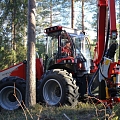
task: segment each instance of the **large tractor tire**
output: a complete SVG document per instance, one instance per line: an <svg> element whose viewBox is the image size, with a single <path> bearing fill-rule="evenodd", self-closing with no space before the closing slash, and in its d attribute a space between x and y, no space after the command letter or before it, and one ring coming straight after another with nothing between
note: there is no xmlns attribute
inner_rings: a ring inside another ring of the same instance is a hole
<svg viewBox="0 0 120 120"><path fill-rule="evenodd" d="M25 80L22 79L17 77L7 77L3 79L0 81L0 105L3 109L10 110L15 110L19 108L20 106L21 108L20 103L22 106L22 101L25 101L25 89L26 85Z"/></svg>
<svg viewBox="0 0 120 120"><path fill-rule="evenodd" d="M72 74L67 72L66 70L58 69L54 69L52 70L51 70L47 72L43 75L41 81L40 79L41 84L38 86L38 90L40 102L45 103L48 105L53 106L58 106L67 104L68 105L73 106L77 105L78 101L79 94L78 91L78 87L77 87L75 79L73 79Z"/></svg>

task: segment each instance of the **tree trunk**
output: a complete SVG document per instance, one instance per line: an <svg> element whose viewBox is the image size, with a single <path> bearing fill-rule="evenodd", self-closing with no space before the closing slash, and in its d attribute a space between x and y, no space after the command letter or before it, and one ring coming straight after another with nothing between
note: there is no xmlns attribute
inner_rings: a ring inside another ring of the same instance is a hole
<svg viewBox="0 0 120 120"><path fill-rule="evenodd" d="M16 16L16 12L15 8L16 2L15 0L12 1L14 5L14 7L12 11L12 37L11 46L12 44L11 49L14 50L14 53L12 61L10 64L10 66L13 65L15 65L16 59L16 27L15 23L16 25L15 20Z"/></svg>
<svg viewBox="0 0 120 120"><path fill-rule="evenodd" d="M35 44L35 29L36 25L35 18L35 4L36 0L28 0L28 41L27 48L28 46L27 51L27 71L26 86L26 100L25 102L27 107L32 106L36 104L36 67L35 69L36 65L36 61L35 58L36 60Z"/></svg>
<svg viewBox="0 0 120 120"><path fill-rule="evenodd" d="M82 0L82 30L84 33L84 0Z"/></svg>
<svg viewBox="0 0 120 120"><path fill-rule="evenodd" d="M50 6L50 27L52 27L52 3Z"/></svg>
<svg viewBox="0 0 120 120"><path fill-rule="evenodd" d="M71 0L71 28L74 28L74 0Z"/></svg>
<svg viewBox="0 0 120 120"><path fill-rule="evenodd" d="M12 50L16 50L16 29L15 24L16 12L15 8L13 8L12 15ZM16 5L15 0L13 0L14 7Z"/></svg>

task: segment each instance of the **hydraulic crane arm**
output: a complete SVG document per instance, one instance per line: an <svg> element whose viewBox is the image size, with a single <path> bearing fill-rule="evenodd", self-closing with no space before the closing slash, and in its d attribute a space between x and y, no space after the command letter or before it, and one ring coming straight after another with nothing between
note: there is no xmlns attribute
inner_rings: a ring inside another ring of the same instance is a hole
<svg viewBox="0 0 120 120"><path fill-rule="evenodd" d="M98 3L98 24L97 39L97 43L95 49L94 62L97 66L99 64L103 56L106 44L106 39L105 41L106 37L105 37L106 35L106 31L107 15L107 11L109 12L110 28L110 34L111 38L115 40L117 37L116 21L116 17L115 4L115 0L99 0Z"/></svg>
<svg viewBox="0 0 120 120"><path fill-rule="evenodd" d="M117 38L117 34L116 23L116 17L115 4L115 0L109 0L108 5L109 5L110 17L110 34L112 39L116 39Z"/></svg>
<svg viewBox="0 0 120 120"><path fill-rule="evenodd" d="M96 78L97 74L98 76L97 80L99 80L99 99L104 100L110 100L114 92L113 89L116 91L116 94L113 96L117 98L115 98L115 101L119 101L120 103L120 95L118 95L118 93L120 86L120 67L119 63L113 61L117 47L117 43L116 41L117 37L116 20L115 1L116 0L98 0L98 8L99 6L98 12L99 10L98 20L97 39L98 40L95 49L95 55L97 56L94 56L95 69L93 70L97 70L91 80L88 87L89 95L93 96L93 94L91 92L91 87L93 83L93 82ZM108 47L108 43L110 43L109 45ZM109 38L110 36L110 40ZM107 23L109 24L106 24Z"/></svg>

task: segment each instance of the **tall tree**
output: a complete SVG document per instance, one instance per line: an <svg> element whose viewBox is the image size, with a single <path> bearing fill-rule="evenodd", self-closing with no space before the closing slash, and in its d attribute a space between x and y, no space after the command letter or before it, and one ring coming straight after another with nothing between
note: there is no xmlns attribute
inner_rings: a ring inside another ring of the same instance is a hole
<svg viewBox="0 0 120 120"><path fill-rule="evenodd" d="M36 104L36 62L35 57L36 59L35 44L35 32L36 24L35 17L36 11L35 13L36 0L28 0L28 37L27 52L27 72L26 87L26 105L27 107L32 106Z"/></svg>
<svg viewBox="0 0 120 120"><path fill-rule="evenodd" d="M84 24L84 0L82 0L82 31L85 31Z"/></svg>
<svg viewBox="0 0 120 120"><path fill-rule="evenodd" d="M71 28L74 28L74 18L75 20L74 15L74 0L71 0Z"/></svg>
<svg viewBox="0 0 120 120"><path fill-rule="evenodd" d="M3 69L8 67L16 63L23 61L25 58L26 60L26 46L23 45L24 37L26 36L26 32L24 28L26 27L27 20L26 16L27 10L27 4L26 0L19 1L17 0L1 0L0 5L0 32L1 40L0 44L1 48L0 53L0 69Z"/></svg>
<svg viewBox="0 0 120 120"><path fill-rule="evenodd" d="M87 25L87 27L86 29L85 22L90 23L89 17L90 19L89 14L92 12L94 12L94 9L92 8L96 8L96 0L92 1L94 0L79 0L81 1L76 0L76 3L75 4L79 5L78 8L80 8L76 10L78 11L79 9L79 13L76 22L77 20L76 25L76 27L81 30L83 31L89 29Z"/></svg>

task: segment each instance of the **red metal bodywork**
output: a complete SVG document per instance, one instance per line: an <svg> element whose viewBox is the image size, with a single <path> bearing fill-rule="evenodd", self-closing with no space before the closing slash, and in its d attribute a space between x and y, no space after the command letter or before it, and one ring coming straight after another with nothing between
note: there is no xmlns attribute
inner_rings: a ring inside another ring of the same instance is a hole
<svg viewBox="0 0 120 120"><path fill-rule="evenodd" d="M57 63L59 63L63 61L64 61L65 64L65 61L70 60L73 64L74 62L74 58L69 56L66 58L62 58L57 60ZM67 62L66 61L66 63L67 63Z"/></svg>
<svg viewBox="0 0 120 120"><path fill-rule="evenodd" d="M115 0L109 0L108 5L109 5L110 17L110 30L111 38L114 31L116 33L116 37L117 37L117 33L116 24L116 18L115 5Z"/></svg>
<svg viewBox="0 0 120 120"><path fill-rule="evenodd" d="M16 76L21 78L25 80L26 80L26 72L27 64L25 61L20 63L10 67L6 69L0 71L0 80L1 80L6 77L12 76ZM40 80L40 79L43 74L44 69L42 59L36 59L36 79L39 80Z"/></svg>
<svg viewBox="0 0 120 120"><path fill-rule="evenodd" d="M99 0L98 3L98 14L99 12L98 19L98 24L97 39L98 41L95 48L94 53L95 51L94 56L94 62L96 67L100 62L103 56L103 54L105 47L105 42L106 26L106 19L107 15L106 12L109 6L110 21L110 34L112 38L112 34L115 33L117 35L116 23L116 19L115 4L115 0Z"/></svg>
<svg viewBox="0 0 120 120"><path fill-rule="evenodd" d="M96 55L98 56L94 56L94 62L96 65L99 64L100 61L102 57L104 51L105 43L105 33L106 19L106 10L108 5L106 0L99 0L98 5L99 12L97 13L99 13L98 18L98 29L97 33L98 31L97 36L98 42L97 42L95 51L95 55Z"/></svg>
<svg viewBox="0 0 120 120"><path fill-rule="evenodd" d="M26 80L26 64L22 63L22 64L12 71L11 70L10 76L17 76ZM17 66L17 65L16 64L16 66ZM14 69L14 66L13 67Z"/></svg>

